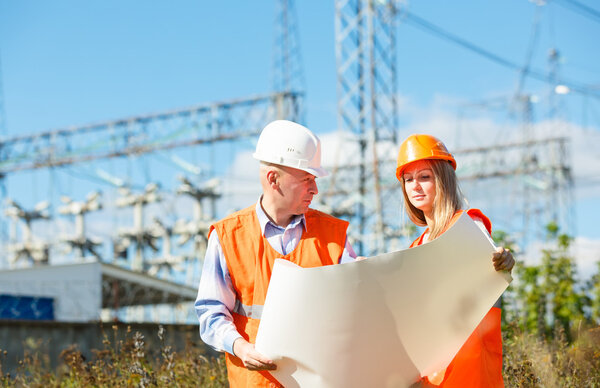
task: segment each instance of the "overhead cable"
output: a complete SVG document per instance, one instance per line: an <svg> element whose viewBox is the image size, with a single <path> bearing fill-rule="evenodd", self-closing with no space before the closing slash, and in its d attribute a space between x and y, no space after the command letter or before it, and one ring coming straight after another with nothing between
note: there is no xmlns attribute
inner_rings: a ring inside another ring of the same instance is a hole
<svg viewBox="0 0 600 388"><path fill-rule="evenodd" d="M575 0L554 0L560 5L566 8L570 8L572 10L597 22L600 22L600 12L579 2Z"/></svg>
<svg viewBox="0 0 600 388"><path fill-rule="evenodd" d="M489 59L506 67L508 67L514 70L521 70L523 67L503 58L469 42L464 39L457 36L410 12L405 12L405 16L406 20L423 29L428 32L432 32L437 36L458 44Z"/></svg>
<svg viewBox="0 0 600 388"><path fill-rule="evenodd" d="M404 12L405 20L413 25L422 29L439 37L457 44L512 70L522 71L526 75L546 83L554 84L554 80L548 75L534 69L526 68L511 61L501 57L470 42L449 32L434 24L410 12ZM570 90L576 92L600 99L600 94L598 91L572 81L561 78L560 83L568 86Z"/></svg>

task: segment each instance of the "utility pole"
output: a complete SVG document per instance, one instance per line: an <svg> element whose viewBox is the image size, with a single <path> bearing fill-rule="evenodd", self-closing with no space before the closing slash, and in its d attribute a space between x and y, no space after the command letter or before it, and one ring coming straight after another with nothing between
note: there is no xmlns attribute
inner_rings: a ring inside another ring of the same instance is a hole
<svg viewBox="0 0 600 388"><path fill-rule="evenodd" d="M74 216L75 218L75 236L63 236L59 239L69 245L70 250L76 249L78 252L78 259L83 260L87 252L91 253L96 259L101 260L100 254L95 249L101 244L101 240L94 238L90 238L86 237L85 226L85 214L102 209L102 205L99 201L100 193L96 191L89 193L85 201L75 202L70 197L66 196L61 197L61 201L65 204L58 209L60 214Z"/></svg>
<svg viewBox="0 0 600 388"><path fill-rule="evenodd" d="M156 277L163 268L170 272L172 270L182 270L184 269L182 265L186 258L182 255L175 255L173 252L171 239L174 232L173 228L167 226L157 218L154 218L154 223L150 228L150 232L154 237L156 239L160 239L162 243L162 248L160 257L146 260L146 264L149 264L148 274Z"/></svg>
<svg viewBox="0 0 600 388"><path fill-rule="evenodd" d="M155 183L149 183L146 187L144 192L140 194L134 194L127 188L120 190L122 197L117 199L116 203L118 207L133 207L133 215L134 220L132 228L119 228L118 235L121 240L119 245L125 250L135 241L136 252L132 265L132 270L140 272L144 270L144 250L146 246L150 246L155 252L157 248L154 244L155 237L151 230L144 227L144 207L149 204L160 201L162 199L158 192L159 186Z"/></svg>
<svg viewBox="0 0 600 388"><path fill-rule="evenodd" d="M156 218L150 230L155 239L160 239L162 242L162 252L160 257L145 261L151 266L148 272L151 275L157 275L162 268L178 270L185 270L183 264L187 262L192 262L202 256L205 250L209 228L214 219L214 204L216 199L220 198L219 187L221 183L219 179L212 179L204 184L202 187L196 187L190 180L182 176L178 179L183 183L177 189L177 194L183 194L191 196L195 200L193 206L193 219L189 221L182 219L178 219L175 223L173 227L169 227ZM177 255L173 254L172 243L171 239L175 235L181 236L178 241L178 245L181 246L194 239L193 253ZM210 219L205 216L202 207L202 201L206 198L211 199L213 211L213 215ZM186 283L192 284L193 279L189 278ZM190 278L195 271L188 271Z"/></svg>
<svg viewBox="0 0 600 388"><path fill-rule="evenodd" d="M49 259L49 244L45 242L37 240L33 237L31 224L34 221L42 219L50 219L47 210L49 206L49 201L44 201L39 203L35 206L34 210L28 211L24 209L17 203L11 199L7 199L7 207L4 214L12 219L12 223L9 235L9 242L7 249L12 256L10 263L13 267L22 257L27 259L35 264L47 264ZM22 230L22 237L21 242L17 242L17 225L21 220Z"/></svg>
<svg viewBox="0 0 600 388"><path fill-rule="evenodd" d="M210 225L214 222L216 214L215 209L216 200L222 196L219 189L222 182L216 178L211 179L199 187L193 184L190 180L182 176L178 178L182 183L177 189L177 195L187 195L193 198L194 202L193 209L193 220L178 219L175 224L173 233L180 236L178 243L180 246L185 244L193 238L194 246L190 259L193 264L196 258L202 260L205 251ZM209 199L211 203L212 213L208 218L204 213L202 204L205 199ZM187 281L188 284L193 284L194 280L192 277L195 271L188 271L189 275Z"/></svg>

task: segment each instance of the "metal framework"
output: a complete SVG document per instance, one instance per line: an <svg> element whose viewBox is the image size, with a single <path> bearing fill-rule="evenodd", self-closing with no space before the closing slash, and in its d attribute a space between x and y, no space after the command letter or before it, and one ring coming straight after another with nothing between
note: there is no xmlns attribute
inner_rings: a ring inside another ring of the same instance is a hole
<svg viewBox="0 0 600 388"><path fill-rule="evenodd" d="M201 145L216 147L217 143L227 141L232 142L258 135L266 123L276 119L284 119L303 122L302 102L304 83L296 18L292 0L281 0L277 3L277 29L274 56L274 92L241 99L199 105L186 108L82 126L64 128L36 134L7 138L0 131L0 185L4 185L7 176L25 171L91 163L105 159L138 156L159 151ZM132 266L136 272L147 271L149 275L136 274L113 266L109 267L111 273L125 273L138 279L153 279L165 268L168 272L202 256L206 243L206 234L211 221L203 212L201 202L207 199L211 202L213 218L216 210L215 202L220 196L218 189L209 182L199 188L186 179L176 193L191 195L195 199L193 220L179 219L171 226L156 218L151 225L143 225L143 206L160 198L155 190L147 190L143 194L124 193L117 201L117 207L133 208L134 220L132 228L120 228L113 244L113 253L128 256L127 245L135 245L135 255ZM16 259L26 258L36 263L47 263L49 254L56 241L35 245L31 233L30 219L16 210L23 210L15 204L9 210L15 230L10 240L3 231L2 240ZM77 249L80 259L89 252L96 257L100 256L94 248L100 243L85 236L84 213L97 209L86 202L77 202L64 198L65 205L59 209L60 213L75 217L76 235L62 237L62 244ZM153 289L147 284L130 286L121 279L105 280L103 275L103 288L104 300L114 299L103 307L109 307L158 302L144 299ZM194 253L173 252L171 239L179 235L178 246L193 240ZM173 162L195 174L202 174L204 178L214 175L213 169L206 174L196 167L173 156ZM143 254L146 245L158 252L158 240L161 244L159 257L145 258ZM21 244L16 241L17 220L22 225L22 235L28 240ZM171 298L164 292L160 303L173 303L181 301L180 297ZM0 126L4 123L1 81L0 76ZM124 300L127 294L136 294L135 301ZM116 177L110 177L113 184L120 186L125 182L116 183ZM3 191L0 195L2 203L7 193ZM187 299L196 295L193 288ZM108 180L97 171L98 177ZM5 220L0 221L4 230Z"/></svg>
<svg viewBox="0 0 600 388"><path fill-rule="evenodd" d="M572 193L573 179L570 167L569 139L562 137L501 144L491 146L456 150L454 154L459 163L457 174L466 198L473 207L482 207L488 216L494 220L494 228L509 231L521 248L526 248L528 241L545 238L545 226L550 222L555 222L569 233L574 232L574 220L572 216ZM402 194L399 183L395 177L396 160L389 158L379 160L379 167L382 171L381 192L385 206L384 217L384 236L387 249L406 247L416 231L408 228L402 223L410 221L401 215L402 204ZM360 161L338 168L335 187L331 187L331 180L322 189L322 194L326 192L329 197L339 200L340 205L335 208L338 216L346 215L348 200L353 194L352 188L356 183L356 172ZM354 239L373 239L373 229L361 236L354 235ZM394 155L394 152L385 152L384 155Z"/></svg>
<svg viewBox="0 0 600 388"><path fill-rule="evenodd" d="M458 173L468 197L480 202L485 201L486 209L493 213L495 222L504 230L513 232L520 247L525 249L530 241L546 239L545 228L549 222L554 222L561 226L568 233L574 232L574 223L572 205L573 201L572 196L573 179L570 164L570 141L563 136L545 139L503 144L488 147L460 150L457 154L461 159Z"/></svg>
<svg viewBox="0 0 600 388"><path fill-rule="evenodd" d="M277 119L297 120L300 102L298 92L280 92L248 98L202 105L184 109L129 118L91 125L56 130L34 135L17 137L2 141L0 148L0 180L10 174L28 170L64 166L109 158L148 153L161 150L227 141L234 141L241 138L257 135L267 122ZM119 251L123 241L136 243L136 256L133 267L137 270L147 269L142 256L143 244L166 237L158 228L143 229L140 220L131 228L119 230L120 235L113 247ZM3 238L13 256L11 264L20 257L39 262L47 262L49 248L47 244L42 246L34 245L28 221L23 224L25 240L20 244L16 238L16 233L11 234L10 242ZM78 235L67 242L84 254L83 250L92 251L97 242L87 239L78 228ZM194 219L195 225L187 225L189 230L178 224L175 233L184 235L197 231L200 220ZM132 196L130 192L120 199L119 206L130 206L127 195ZM135 219L141 219L139 204ZM12 221L15 229L17 219ZM153 266L162 263L147 263ZM3 229L6 221L2 219ZM162 241L168 245L171 241ZM194 252L196 257L201 252ZM201 246L196 242L195 247Z"/></svg>
<svg viewBox="0 0 600 388"><path fill-rule="evenodd" d="M0 145L0 179L8 174L19 171L51 167L56 167L108 158L139 155L156 151L216 142L257 135L266 123L277 118L297 119L299 110L299 94L292 92L281 92L242 99L201 105L167 112L150 114L95 124L62 129L26 136L16 137L4 140Z"/></svg>
<svg viewBox="0 0 600 388"><path fill-rule="evenodd" d="M385 1L363 0L336 0L335 18L338 98L338 120L340 128L353 134L358 144L360 162L357 192L356 209L352 218L356 219L359 236L363 236L373 223L376 235L383 236L384 227L379 166L377 155L377 144L383 141L396 142L396 130L397 126L395 33L397 6L394 0ZM380 252L386 249L383 241L380 237L367 246L363 238L358 239L358 250L362 255L365 251ZM375 204L375 212L368 212L365 205L368 201ZM368 149L371 144L371 166L368 166ZM369 193L369 176L374 190ZM374 221L369 214L375 214Z"/></svg>
<svg viewBox="0 0 600 388"><path fill-rule="evenodd" d="M305 81L301 55L299 35L297 25L297 18L293 0L278 0L276 4L275 37L273 57L273 83L274 91L291 91L300 92L305 90ZM304 119L302 111L300 115L300 120Z"/></svg>
<svg viewBox="0 0 600 388"><path fill-rule="evenodd" d="M102 307L117 309L125 306L140 305L177 303L195 300L197 292L195 287L179 284L166 280L128 270L111 264L102 263Z"/></svg>
<svg viewBox="0 0 600 388"><path fill-rule="evenodd" d="M5 110L4 105L3 88L2 65L1 56L0 59L0 139L4 139L6 136L7 130L6 125Z"/></svg>
<svg viewBox="0 0 600 388"><path fill-rule="evenodd" d="M37 220L50 218L47 211L50 202L46 201L38 203L33 210L27 210L11 199L6 199L7 205L5 211L5 215L9 217L12 221L8 244L6 246L7 253L11 254L10 263L12 266L22 258L33 264L47 264L49 257L49 244L34 237L32 231L32 222ZM17 227L20 222L21 226L21 240L17 241Z"/></svg>
<svg viewBox="0 0 600 388"><path fill-rule="evenodd" d="M96 247L101 245L101 240L97 238L88 237L85 228L85 215L90 212L96 211L102 209L102 205L99 200L101 195L97 190L88 194L85 201L75 201L67 196L62 196L61 201L65 204L58 209L60 214L71 216L75 217L75 234L68 236L60 236L60 240L68 244L70 251L75 249L77 251L79 260L83 260L88 252L100 261L101 255L97 252Z"/></svg>

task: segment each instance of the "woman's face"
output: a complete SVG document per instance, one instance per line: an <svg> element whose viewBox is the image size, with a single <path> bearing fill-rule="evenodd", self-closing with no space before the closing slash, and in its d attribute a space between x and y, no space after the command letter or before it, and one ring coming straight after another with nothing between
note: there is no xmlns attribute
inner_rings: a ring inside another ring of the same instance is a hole
<svg viewBox="0 0 600 388"><path fill-rule="evenodd" d="M436 195L436 191L434 175L429 163L427 160L419 160L409 164L403 172L404 186L406 193L412 205L423 212L427 216L431 216L433 208L434 200Z"/></svg>

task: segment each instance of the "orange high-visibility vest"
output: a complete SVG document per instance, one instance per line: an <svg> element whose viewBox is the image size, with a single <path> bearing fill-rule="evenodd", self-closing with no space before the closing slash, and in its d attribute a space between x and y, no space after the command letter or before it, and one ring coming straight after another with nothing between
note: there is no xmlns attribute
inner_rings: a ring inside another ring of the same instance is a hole
<svg viewBox="0 0 600 388"><path fill-rule="evenodd" d="M492 307L446 368L442 382L437 386L430 384L425 377L422 382L422 386L429 387L452 388L493 388L504 387L502 372L502 347L501 324L501 309L497 307ZM480 218L491 235L491 221L478 209L468 209L467 214L473 218ZM425 230L423 234L412 243L411 247L422 245L424 236L429 230ZM450 227L463 212L462 210L455 213L451 221L446 229Z"/></svg>
<svg viewBox="0 0 600 388"><path fill-rule="evenodd" d="M248 341L254 344L274 262L275 258L283 258L305 268L337 264L342 255L345 245L348 222L336 218L312 209L305 214L306 227L296 248L291 252L283 256L273 249L262 233L254 205L227 217L211 226L209 233L214 229L218 234L237 299L232 315L237 331ZM226 352L226 361L230 387L277 387L281 386L271 374L265 371L256 372L247 370L239 358Z"/></svg>

